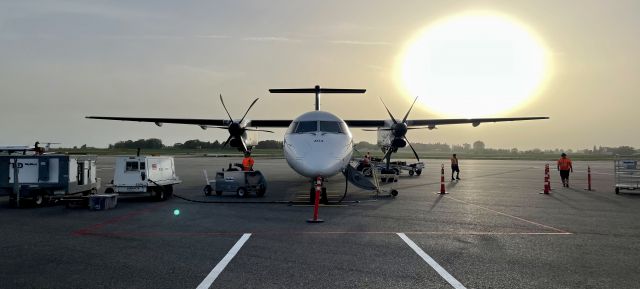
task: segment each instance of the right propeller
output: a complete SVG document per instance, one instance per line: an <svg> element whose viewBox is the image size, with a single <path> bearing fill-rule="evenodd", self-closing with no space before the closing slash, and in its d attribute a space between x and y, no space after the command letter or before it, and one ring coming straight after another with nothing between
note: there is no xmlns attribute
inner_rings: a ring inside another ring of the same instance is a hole
<svg viewBox="0 0 640 289"><path fill-rule="evenodd" d="M256 131L273 133L273 131L257 129L246 128L246 124L243 122L248 113L254 105L259 99L258 97L253 101L242 117L239 121L235 121L231 116L224 102L222 95L220 93L220 100L226 112L229 117L229 126L207 126L202 128L214 128L225 129L229 132L229 136L227 140L223 143L223 148L227 146L228 144L232 147L236 147L239 151L244 152L249 151L244 140L246 137L246 131Z"/></svg>

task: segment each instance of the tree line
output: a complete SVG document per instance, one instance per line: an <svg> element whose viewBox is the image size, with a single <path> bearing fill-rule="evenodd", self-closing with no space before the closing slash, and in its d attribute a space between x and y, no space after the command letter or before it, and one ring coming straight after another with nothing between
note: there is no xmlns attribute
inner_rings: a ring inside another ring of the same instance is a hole
<svg viewBox="0 0 640 289"><path fill-rule="evenodd" d="M131 140L121 141L115 143L108 146L109 149L138 149L136 148L145 149L195 149L218 150L223 149L223 143L216 140L214 142L197 140L188 140L183 143L176 143L173 145L164 145L160 139L154 138L148 139L140 139L135 141ZM265 140L259 142L255 147L262 149L277 149L282 148L282 142L273 140ZM236 148L231 148L227 145L226 149L234 149Z"/></svg>

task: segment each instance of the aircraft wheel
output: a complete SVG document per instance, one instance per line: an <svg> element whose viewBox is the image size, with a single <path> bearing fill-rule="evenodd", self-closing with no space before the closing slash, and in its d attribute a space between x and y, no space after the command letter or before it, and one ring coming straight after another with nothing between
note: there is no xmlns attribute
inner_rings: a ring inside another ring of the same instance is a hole
<svg viewBox="0 0 640 289"><path fill-rule="evenodd" d="M247 194L246 189L241 187L237 189L237 196L242 198L246 197Z"/></svg>
<svg viewBox="0 0 640 289"><path fill-rule="evenodd" d="M323 187L321 191L321 194L320 203L325 204L325 205L328 204L328 199L327 192L326 188Z"/></svg>
<svg viewBox="0 0 640 289"><path fill-rule="evenodd" d="M310 190L310 195L309 193L310 198L309 199L309 203L313 205L314 203L315 205L315 199L316 193L315 188L312 187Z"/></svg>

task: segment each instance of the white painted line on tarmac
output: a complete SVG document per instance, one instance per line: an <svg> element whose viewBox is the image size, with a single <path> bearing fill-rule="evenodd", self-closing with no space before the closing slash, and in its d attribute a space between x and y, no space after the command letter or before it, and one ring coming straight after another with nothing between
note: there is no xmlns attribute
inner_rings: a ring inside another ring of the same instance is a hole
<svg viewBox="0 0 640 289"><path fill-rule="evenodd" d="M467 288L451 275L434 260L410 239L403 233L396 233L404 241L428 264L442 277L450 284L457 289L465 289Z"/></svg>
<svg viewBox="0 0 640 289"><path fill-rule="evenodd" d="M208 289L213 283L219 275L225 268L227 265L234 257L251 235L251 233L245 233L236 243L230 250L226 255L213 269L200 284L196 289Z"/></svg>

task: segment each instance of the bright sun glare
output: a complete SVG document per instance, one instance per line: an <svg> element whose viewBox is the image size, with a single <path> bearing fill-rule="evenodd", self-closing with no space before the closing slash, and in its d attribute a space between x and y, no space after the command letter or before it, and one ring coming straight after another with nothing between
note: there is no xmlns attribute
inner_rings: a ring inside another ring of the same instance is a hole
<svg viewBox="0 0 640 289"><path fill-rule="evenodd" d="M403 54L400 65L399 79L409 95L418 96L423 105L428 109L438 113L450 116L473 117L492 115L508 111L526 103L538 91L545 79L549 67L546 50L536 36L522 25L511 19L494 13L482 12L472 12L450 17L429 26L410 42Z"/></svg>

